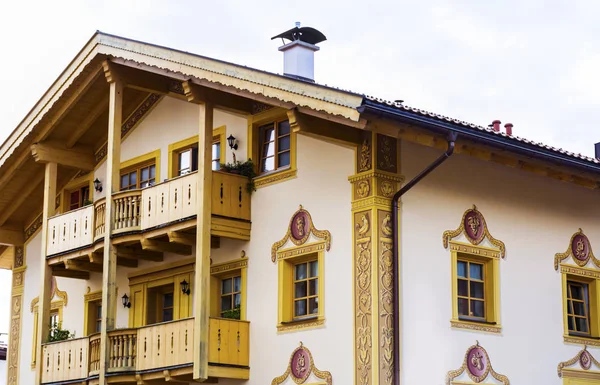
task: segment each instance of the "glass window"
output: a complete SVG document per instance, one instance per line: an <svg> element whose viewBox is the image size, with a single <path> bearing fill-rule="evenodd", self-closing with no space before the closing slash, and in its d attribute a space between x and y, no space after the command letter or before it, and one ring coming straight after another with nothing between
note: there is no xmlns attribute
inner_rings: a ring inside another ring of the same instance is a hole
<svg viewBox="0 0 600 385"><path fill-rule="evenodd" d="M458 312L459 318L473 318L476 320L485 320L485 287L484 264L459 259L457 262L457 292Z"/></svg>
<svg viewBox="0 0 600 385"><path fill-rule="evenodd" d="M156 183L156 165L152 163L138 166L135 166L127 171L121 173L120 190L129 190L142 188L151 186Z"/></svg>
<svg viewBox="0 0 600 385"><path fill-rule="evenodd" d="M226 278L221 280L221 309L220 313L221 317L239 319L240 315L238 310L241 306L241 276L234 276L236 277Z"/></svg>
<svg viewBox="0 0 600 385"><path fill-rule="evenodd" d="M71 190L69 193L69 211L77 209L84 206L90 199L90 194L89 185L75 190Z"/></svg>
<svg viewBox="0 0 600 385"><path fill-rule="evenodd" d="M310 316L318 315L319 296L318 289L318 260L306 262L294 265L293 299L293 309L294 319Z"/></svg>
<svg viewBox="0 0 600 385"><path fill-rule="evenodd" d="M219 141L215 141L212 145L212 170L216 171L220 169L221 159L221 146Z"/></svg>
<svg viewBox="0 0 600 385"><path fill-rule="evenodd" d="M589 296L588 285L583 283L572 281L567 281L567 311L568 329L570 334L590 335L589 300Z"/></svg>
<svg viewBox="0 0 600 385"><path fill-rule="evenodd" d="M96 316L95 326L95 330L96 332L100 332L101 331L102 319L102 310L101 301L98 301L96 304L96 312L95 316Z"/></svg>
<svg viewBox="0 0 600 385"><path fill-rule="evenodd" d="M291 134L289 120L267 124L259 128L259 149L261 156L260 169L260 173L263 173L290 166L291 158Z"/></svg>

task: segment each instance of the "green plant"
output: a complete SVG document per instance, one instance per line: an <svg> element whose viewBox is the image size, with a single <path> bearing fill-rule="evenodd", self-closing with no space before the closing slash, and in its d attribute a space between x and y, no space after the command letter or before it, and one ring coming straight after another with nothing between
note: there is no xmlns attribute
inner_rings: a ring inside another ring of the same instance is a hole
<svg viewBox="0 0 600 385"><path fill-rule="evenodd" d="M255 165L251 158L244 162L237 161L230 163L221 164L221 170L230 173L238 174L244 176L248 177L248 182L246 186L246 189L249 194L252 194L256 189L254 179L257 175L255 171Z"/></svg>
<svg viewBox="0 0 600 385"><path fill-rule="evenodd" d="M221 313L221 317L224 318L231 319L240 320L241 308L239 305L234 308L229 310L224 311Z"/></svg>
<svg viewBox="0 0 600 385"><path fill-rule="evenodd" d="M93 204L93 202L92 201L88 199L89 200L86 200L83 202L83 206L87 206Z"/></svg>
<svg viewBox="0 0 600 385"><path fill-rule="evenodd" d="M49 333L47 338L47 342L54 342L63 341L75 337L75 334L70 332L69 330L63 330L61 326L63 325L59 322L60 323L54 323L49 326Z"/></svg>

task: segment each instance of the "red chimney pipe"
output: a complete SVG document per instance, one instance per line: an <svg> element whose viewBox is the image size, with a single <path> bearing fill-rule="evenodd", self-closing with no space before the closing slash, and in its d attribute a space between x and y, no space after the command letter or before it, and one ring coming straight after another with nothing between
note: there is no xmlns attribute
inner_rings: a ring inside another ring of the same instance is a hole
<svg viewBox="0 0 600 385"><path fill-rule="evenodd" d="M511 123L506 123L505 125L505 129L506 133L508 136L512 136L512 132L513 124Z"/></svg>
<svg viewBox="0 0 600 385"><path fill-rule="evenodd" d="M495 120L492 122L493 130L497 132L501 131L500 130L500 127L501 121L499 120Z"/></svg>

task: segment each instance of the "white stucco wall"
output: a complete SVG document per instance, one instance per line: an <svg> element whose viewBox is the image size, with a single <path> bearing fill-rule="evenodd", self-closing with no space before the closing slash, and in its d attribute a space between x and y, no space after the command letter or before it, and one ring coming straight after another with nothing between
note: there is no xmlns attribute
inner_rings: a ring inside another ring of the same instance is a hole
<svg viewBox="0 0 600 385"><path fill-rule="evenodd" d="M589 190L522 171L460 155L455 155L406 194L402 199L401 215L402 321L402 378L404 384L442 384L448 371L461 367L466 349L477 341L488 351L494 370L508 376L513 384L562 384L556 373L558 363L572 358L583 347L564 344L561 276L553 267L554 255L567 249L571 237L581 226L593 245L600 244L598 192ZM451 329L451 254L442 246L442 232L457 229L464 212L475 204L482 213L492 235L506 244L506 259L500 262L501 314L502 333L498 335ZM402 143L402 173L409 180L439 155L441 151L408 143ZM600 349L589 348L594 356L600 357Z"/></svg>

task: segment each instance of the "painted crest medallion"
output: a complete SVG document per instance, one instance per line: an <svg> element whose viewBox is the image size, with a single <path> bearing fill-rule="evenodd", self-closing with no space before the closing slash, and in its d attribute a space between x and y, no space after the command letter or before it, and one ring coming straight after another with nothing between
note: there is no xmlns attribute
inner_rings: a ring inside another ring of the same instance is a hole
<svg viewBox="0 0 600 385"><path fill-rule="evenodd" d="M467 368L472 375L476 377L479 377L483 376L487 369L488 365L485 352L483 351L481 347L477 346L469 350L467 357Z"/></svg>
<svg viewBox="0 0 600 385"><path fill-rule="evenodd" d="M460 368L448 372L446 378L446 385L450 385L465 372L471 380L476 383L480 383L486 380L490 376L499 382L504 385L509 385L510 383L509 379L504 375L497 373L493 368L486 350L476 340L476 344L468 348L464 357L463 363Z"/></svg>
<svg viewBox="0 0 600 385"><path fill-rule="evenodd" d="M291 360L291 373L294 378L299 381L303 382L307 379L310 372L310 357L307 351L303 347L299 347L294 353Z"/></svg>
<svg viewBox="0 0 600 385"><path fill-rule="evenodd" d="M304 384L311 375L311 374L318 379L323 380L323 383L327 385L332 385L333 378L330 372L320 370L315 366L311 352L300 341L300 346L293 351L290 357L288 366L286 370L282 375L277 377L272 380L271 385L282 385L289 377L297 384Z"/></svg>
<svg viewBox="0 0 600 385"><path fill-rule="evenodd" d="M591 369L592 362L592 358L590 354L587 350L584 350L581 354L579 358L579 362L582 369L587 370Z"/></svg>
<svg viewBox="0 0 600 385"><path fill-rule="evenodd" d="M588 237L581 233L574 236L571 244L571 248L573 256L577 259L581 261L587 260L589 253L589 242Z"/></svg>

